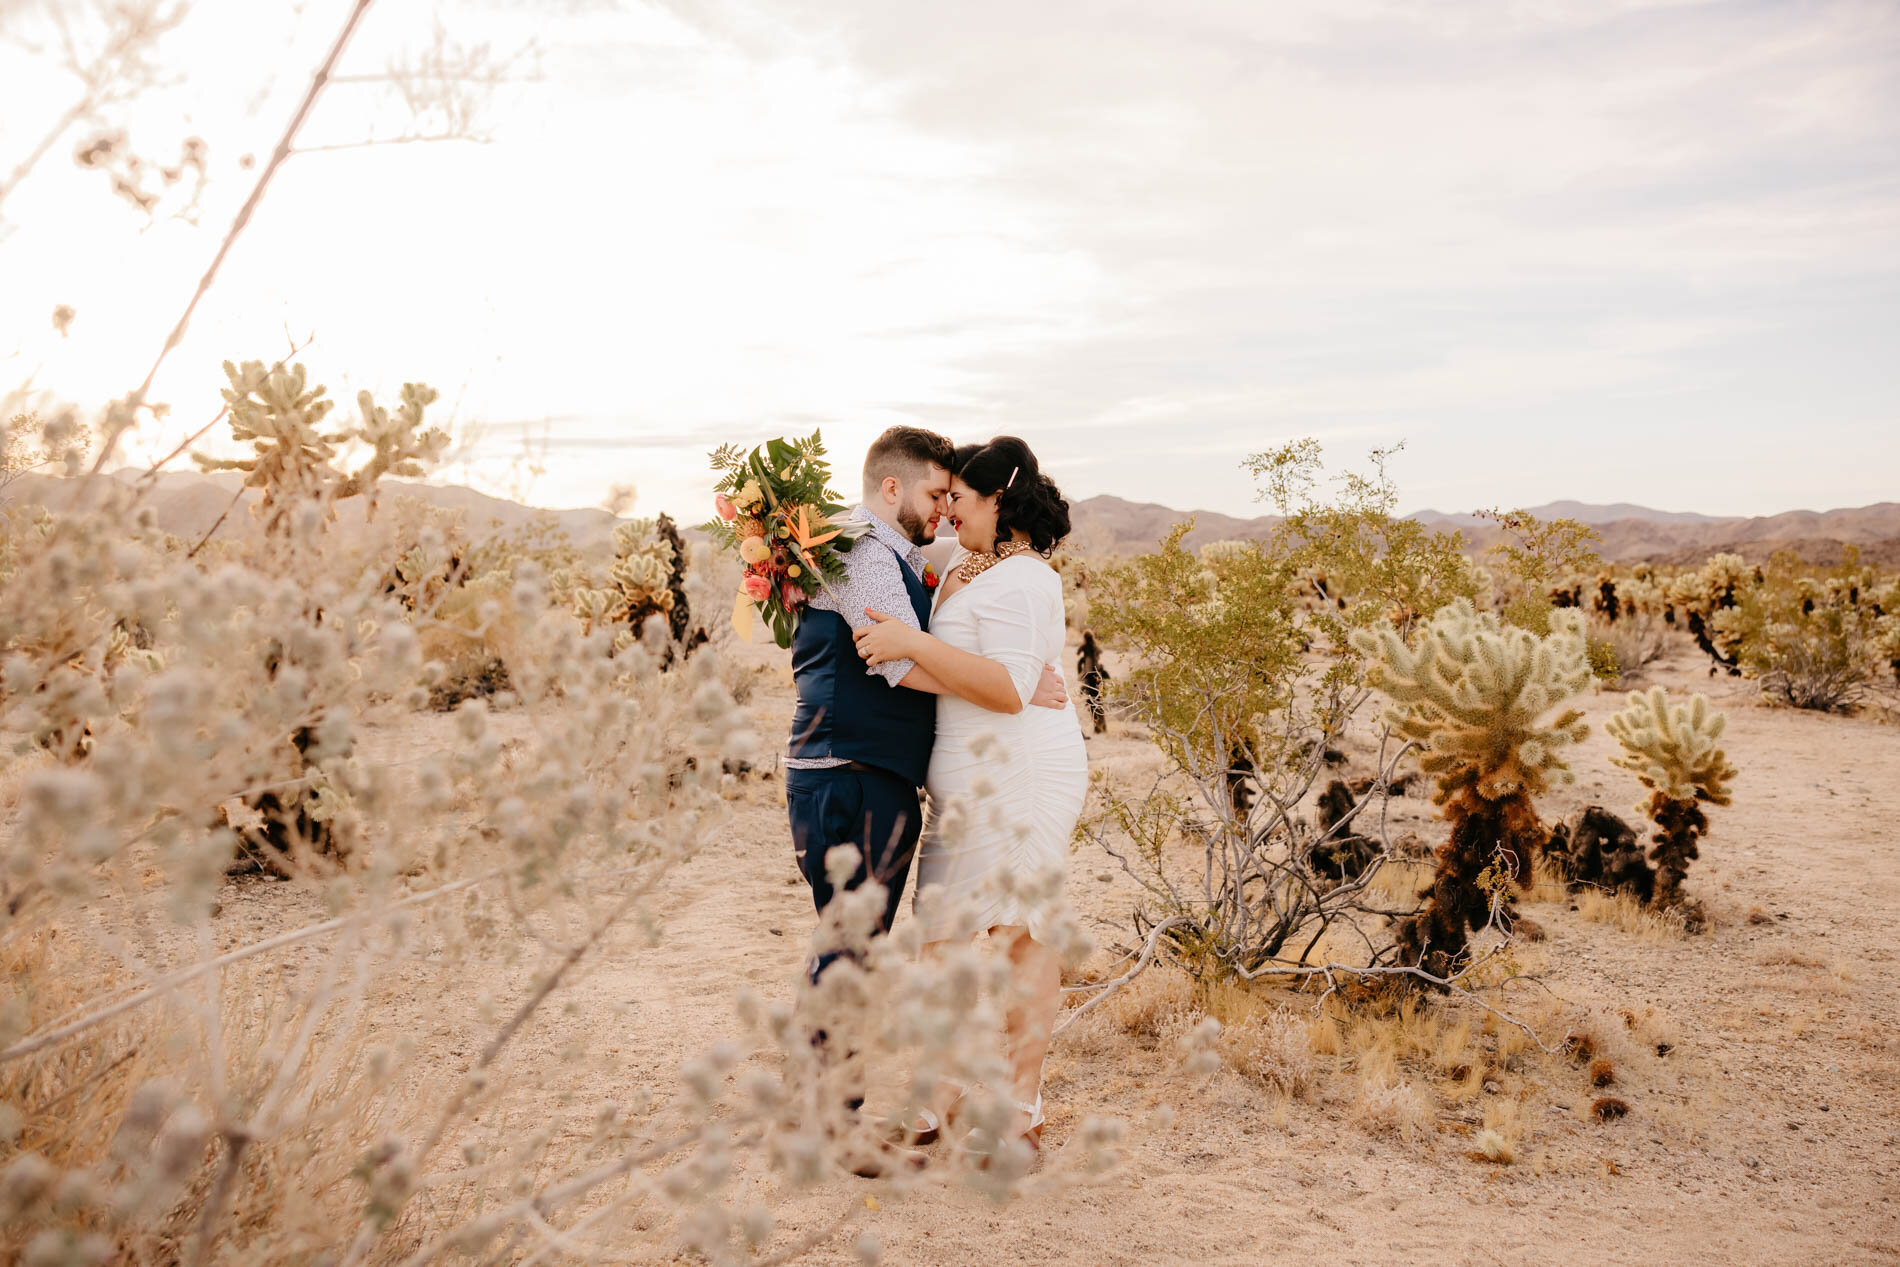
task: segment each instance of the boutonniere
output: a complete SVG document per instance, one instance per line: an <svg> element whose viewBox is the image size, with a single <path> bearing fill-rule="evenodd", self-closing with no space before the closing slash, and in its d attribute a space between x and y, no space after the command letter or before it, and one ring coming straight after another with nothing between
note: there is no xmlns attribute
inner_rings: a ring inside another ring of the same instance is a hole
<svg viewBox="0 0 1900 1267"><path fill-rule="evenodd" d="M940 580L934 568L930 563L926 562L923 569L922 581L926 588L932 590L938 587Z"/></svg>

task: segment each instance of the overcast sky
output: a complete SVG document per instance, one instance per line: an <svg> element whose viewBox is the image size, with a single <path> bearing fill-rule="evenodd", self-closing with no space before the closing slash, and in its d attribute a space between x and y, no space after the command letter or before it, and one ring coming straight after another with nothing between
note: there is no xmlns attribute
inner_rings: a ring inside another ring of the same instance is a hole
<svg viewBox="0 0 1900 1267"><path fill-rule="evenodd" d="M445 476L548 505L598 504L615 483L637 488L636 512L704 516L707 449L822 426L848 486L866 440L895 421L933 426L960 440L1021 434L1067 491L1254 514L1245 454L1311 434L1343 465L1374 445L1407 444L1393 467L1407 508L1465 509L1573 498L1739 515L1900 499L1900 4L1872 3L1372 2L1365 0L962 0L678 0L628 5L376 2L340 70L361 77L431 43L431 22L502 57L534 41L538 79L499 88L474 120L483 142L322 149L288 161L153 393L176 412L137 436L134 454L162 453L216 411L221 359L270 359L314 333L304 359L341 400L428 380L470 447ZM72 163L76 126L0 206L0 392L23 380L91 405L137 384L256 174L237 160L269 152L350 3L200 0L159 50L173 78L129 109L133 145L160 156L201 134L212 158L198 227L174 218L176 190L149 221ZM79 95L44 36L48 0L0 0L0 147L0 182ZM333 84L301 138L313 147L400 137L413 123L385 86ZM51 329L55 304L78 310L66 338Z"/></svg>

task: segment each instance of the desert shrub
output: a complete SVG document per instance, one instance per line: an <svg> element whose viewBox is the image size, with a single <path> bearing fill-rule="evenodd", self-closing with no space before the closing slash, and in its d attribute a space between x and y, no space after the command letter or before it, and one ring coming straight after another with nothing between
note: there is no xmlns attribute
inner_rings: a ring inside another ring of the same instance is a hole
<svg viewBox="0 0 1900 1267"><path fill-rule="evenodd" d="M1507 511L1494 509L1477 513L1479 518L1496 524L1501 537L1485 551L1491 605L1510 623L1542 637L1550 632L1549 614L1553 607L1579 607L1585 600L1582 580L1562 581L1597 568L1601 564L1594 545L1601 540L1597 530L1571 518L1543 520L1523 509Z"/></svg>
<svg viewBox="0 0 1900 1267"><path fill-rule="evenodd" d="M1665 627L1659 618L1631 605L1625 605L1621 617L1613 622L1600 618L1590 620L1588 635L1593 671L1599 678L1614 682L1636 678L1649 665L1661 659L1666 652ZM1602 660L1602 672L1598 665L1599 656Z"/></svg>
<svg viewBox="0 0 1900 1267"><path fill-rule="evenodd" d="M1698 856L1698 840L1708 829L1702 804L1728 805L1728 785L1736 773L1718 742L1726 726L1726 716L1710 710L1707 699L1698 693L1685 702L1671 702L1661 687L1644 694L1631 693L1627 707L1608 720L1605 727L1623 748L1614 763L1635 773L1652 794L1644 809L1657 828L1650 856L1657 868L1653 904L1666 908L1684 903L1682 884L1690 861Z"/></svg>
<svg viewBox="0 0 1900 1267"><path fill-rule="evenodd" d="M1534 662L1534 681L1512 670L1494 684L1468 663L1461 671L1489 686L1487 724L1506 736L1493 754L1488 734L1469 752L1436 710L1429 724L1400 709L1371 777L1327 789L1314 824L1293 812L1313 792L1349 719L1369 693L1363 655L1375 658L1371 681L1396 683L1387 643L1409 658L1402 631L1423 628L1421 646L1443 644L1454 612L1473 622L1477 574L1462 557L1458 537L1395 521L1396 495L1376 452L1374 476L1347 476L1335 502L1316 502L1317 448L1309 442L1256 456L1249 464L1287 516L1285 529L1266 542L1224 543L1194 556L1181 547L1182 527L1159 550L1106 573L1093 606L1096 626L1130 652L1132 663L1115 692L1167 756L1166 772L1140 800L1105 791L1086 832L1142 884L1147 899L1136 909L1136 926L1201 981L1279 974L1336 985L1343 973L1425 975L1442 983L1466 967L1462 923L1455 938L1441 926L1472 912L1470 886L1477 892L1478 927L1488 921L1491 900L1481 879L1508 830L1512 873L1529 865L1529 845L1542 836L1528 797L1565 768L1548 753L1578 728L1574 713L1541 727L1531 725L1542 711L1583 685L1570 679L1570 653L1582 664L1580 626L1542 640L1486 622L1483 641ZM1391 792L1401 760L1422 744L1437 767L1457 843L1432 890L1437 914L1425 920L1415 903L1396 910L1382 874L1395 855L1368 807ZM1421 627L1418 611L1428 601L1446 610ZM1182 844L1195 865L1176 872L1173 857ZM1514 773L1531 783L1515 794L1505 786Z"/></svg>
<svg viewBox="0 0 1900 1267"><path fill-rule="evenodd" d="M1528 884L1533 853L1545 836L1532 799L1554 782L1574 781L1559 750L1582 739L1587 730L1575 708L1547 720L1548 713L1588 684L1580 612L1553 611L1547 638L1507 626L1460 599L1423 626L1410 646L1392 629L1360 630L1353 640L1373 660L1370 682L1393 702L1386 716L1396 735L1421 746L1420 769L1438 780L1434 799L1452 826L1450 839L1439 849L1424 911L1400 921L1398 943L1402 959L1441 980L1465 963L1467 933L1489 925L1507 880Z"/></svg>
<svg viewBox="0 0 1900 1267"><path fill-rule="evenodd" d="M470 531L465 512L432 506L415 497L394 496L389 530L348 544L365 568L383 564L382 589L400 604L416 633L423 661L438 666L430 670L430 707L448 712L467 699L490 699L509 689L507 662L516 651L520 628L508 598L521 574L535 577L554 604L569 608L590 579L577 551L554 516L542 511L512 530L493 520L482 530Z"/></svg>
<svg viewBox="0 0 1900 1267"><path fill-rule="evenodd" d="M1851 546L1841 567L1818 573L1807 571L1790 555L1777 555L1760 583L1745 588L1734 603L1712 616L1714 631L1734 649L1743 673L1758 680L1765 697L1783 705L1826 712L1852 712L1867 701L1871 688L1890 671L1889 628L1875 596L1876 574L1858 564L1857 554Z"/></svg>
<svg viewBox="0 0 1900 1267"><path fill-rule="evenodd" d="M1222 1056L1231 1067L1281 1096L1296 1097L1305 1093L1315 1079L1316 1071L1306 1020L1283 1012L1260 1012L1226 1026L1220 1034Z"/></svg>
<svg viewBox="0 0 1900 1267"><path fill-rule="evenodd" d="M1166 774L1144 794L1131 798L1102 783L1098 810L1085 821L1085 831L1140 882L1149 898L1134 913L1139 934L1164 933L1174 958L1198 977L1251 976L1277 962L1299 963L1325 927L1362 901L1369 874L1335 886L1316 877L1310 857L1318 839L1292 811L1326 768L1324 754L1364 695L1349 665L1312 666L1303 653L1309 639L1294 581L1297 569L1286 553L1260 542L1197 556L1180 545L1189 525L1180 525L1155 552L1103 573L1092 606L1095 629L1129 651L1134 665L1111 685L1114 698L1146 727L1166 759ZM1177 843L1187 843L1200 861L1189 872L1176 872L1169 853ZM1350 829L1340 822L1321 837Z"/></svg>
<svg viewBox="0 0 1900 1267"><path fill-rule="evenodd" d="M1308 438L1251 456L1245 464L1260 485L1258 499L1271 502L1282 517L1273 548L1308 586L1315 586L1321 601L1309 614L1313 628L1327 639L1336 655L1353 658L1348 632L1382 620L1404 632L1456 598L1476 599L1479 574L1464 554L1461 534L1440 531L1398 514L1398 491L1385 466L1394 450L1372 450L1369 472L1348 472L1335 478L1337 492L1328 499L1314 496L1323 472L1318 442Z"/></svg>
<svg viewBox="0 0 1900 1267"><path fill-rule="evenodd" d="M1418 1142L1428 1135L1435 1123L1432 1107L1416 1088L1408 1082L1383 1075L1362 1078L1358 1098L1351 1111L1352 1120L1370 1133L1386 1136L1407 1144Z"/></svg>
<svg viewBox="0 0 1900 1267"><path fill-rule="evenodd" d="M268 493L267 531L197 556L139 525L138 490L105 483L83 512L7 521L11 582L0 590L0 714L6 778L22 789L0 837L0 1125L0 1181L11 1203L0 1225L0 1259L79 1253L138 1263L428 1260L459 1255L584 1257L583 1243L661 1259L689 1251L715 1263L800 1250L801 1238L775 1230L760 1175L818 1185L875 1146L884 1124L844 1107L857 1061L828 1060L809 1040L813 1017L861 1059L916 1073L912 1101L942 1073L974 1084L997 1073L985 1026L997 1017L987 968L969 957L918 965L885 939L783 1005L742 1004L737 1038L686 1060L680 1085L651 1094L604 1048L524 1063L516 1050L607 948L636 954L630 933L653 929L670 876L721 831L720 764L758 750L711 654L661 675L657 653L582 630L533 558L514 563L481 601L515 632L503 662L517 708L502 716L471 700L442 722L420 713L443 669L423 654L435 568L416 571L410 601L387 585L399 525L375 520L353 545L328 526L342 472L302 458L253 468L296 472ZM259 941L218 914L245 894L224 879L242 836L287 878ZM1025 1181L1026 1160L1013 1152L986 1171L959 1158L904 1183L972 1184L998 1196L1063 1179L1063 1164ZM465 1061L416 1050L405 997L467 1045ZM1074 1161L1094 1165L1112 1152L1113 1128L1087 1126ZM75 761L16 740L39 733L87 735ZM363 467L353 495L374 497L375 470ZM476 591L495 567L446 593ZM979 1097L978 1117L1009 1112ZM866 912L836 903L842 925ZM427 737L405 753L397 735Z"/></svg>

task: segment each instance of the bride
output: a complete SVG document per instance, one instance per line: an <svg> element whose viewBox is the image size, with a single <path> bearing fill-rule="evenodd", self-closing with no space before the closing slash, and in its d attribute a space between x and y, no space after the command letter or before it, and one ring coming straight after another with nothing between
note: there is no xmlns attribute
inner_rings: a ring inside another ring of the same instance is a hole
<svg viewBox="0 0 1900 1267"><path fill-rule="evenodd" d="M1066 632L1061 579L1046 560L1070 529L1068 505L1024 442L1011 436L956 449L948 500L956 537L926 634L872 611L874 621L855 633L860 654L870 665L907 657L956 690L941 696L927 786L931 809L920 848L917 908L925 939L936 951L979 930L1006 946L1012 973L1006 1023L1020 1137L1037 1147L1043 1118L1040 1080L1060 999L1060 956L1048 945L1049 903L1030 896L1053 896L1046 881L1059 882L1088 783L1086 749L1075 711L1025 707L1046 664L1060 659ZM922 1130L934 1135L935 1118L926 1117Z"/></svg>

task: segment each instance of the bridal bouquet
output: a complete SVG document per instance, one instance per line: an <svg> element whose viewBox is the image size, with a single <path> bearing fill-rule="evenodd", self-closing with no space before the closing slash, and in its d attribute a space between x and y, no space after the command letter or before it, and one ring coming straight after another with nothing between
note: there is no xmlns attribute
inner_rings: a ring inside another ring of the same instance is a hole
<svg viewBox="0 0 1900 1267"><path fill-rule="evenodd" d="M777 645L788 648L802 608L831 581L843 579L843 553L870 528L864 522L839 520L846 509L826 487L829 473L818 431L806 439L774 439L748 452L735 445L723 445L710 456L712 468L721 474L713 498L718 517L701 526L719 546L736 551L744 569L733 612L734 629L749 642L751 635L750 607L755 608L773 632Z"/></svg>

